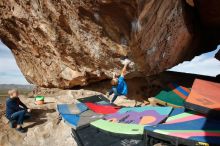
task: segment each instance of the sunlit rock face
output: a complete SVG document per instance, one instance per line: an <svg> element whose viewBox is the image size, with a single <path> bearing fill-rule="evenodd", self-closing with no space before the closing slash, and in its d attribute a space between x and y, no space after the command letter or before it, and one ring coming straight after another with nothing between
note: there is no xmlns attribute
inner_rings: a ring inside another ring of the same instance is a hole
<svg viewBox="0 0 220 146"><path fill-rule="evenodd" d="M45 0L29 0L25 1L21 0L0 0L0 38L12 51L21 70L29 82L45 87L52 87L69 88L79 85L83 86L89 83L111 78L113 72L119 74L122 67L121 61L127 56L132 62L128 69L128 73L133 77L142 75L146 76L159 73L183 61L191 58L195 55L213 48L208 48L200 49L201 45L202 35L198 13L196 6L187 4L185 0L168 0L164 1L152 0L56 0Z"/></svg>

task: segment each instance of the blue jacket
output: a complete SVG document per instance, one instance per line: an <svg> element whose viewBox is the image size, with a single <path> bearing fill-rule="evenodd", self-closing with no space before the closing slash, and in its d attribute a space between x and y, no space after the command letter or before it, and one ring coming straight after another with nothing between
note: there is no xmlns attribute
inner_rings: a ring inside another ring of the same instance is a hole
<svg viewBox="0 0 220 146"><path fill-rule="evenodd" d="M121 95L127 95L128 91L126 82L125 81L123 76L120 76L118 79L117 92Z"/></svg>
<svg viewBox="0 0 220 146"><path fill-rule="evenodd" d="M10 98L10 97L6 99L6 117L10 120L11 117L13 113L14 113L21 110L27 109L27 106L23 103L22 103L18 97L16 98Z"/></svg>

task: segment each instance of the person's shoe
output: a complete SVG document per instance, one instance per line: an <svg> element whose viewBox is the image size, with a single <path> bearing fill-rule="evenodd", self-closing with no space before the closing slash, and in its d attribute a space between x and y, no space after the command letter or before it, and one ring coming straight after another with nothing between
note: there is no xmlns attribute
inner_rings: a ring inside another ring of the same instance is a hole
<svg viewBox="0 0 220 146"><path fill-rule="evenodd" d="M13 120L9 122L11 128L15 128L17 125L16 121L14 120Z"/></svg>
<svg viewBox="0 0 220 146"><path fill-rule="evenodd" d="M15 129L19 132L24 133L27 131L22 127L18 128Z"/></svg>

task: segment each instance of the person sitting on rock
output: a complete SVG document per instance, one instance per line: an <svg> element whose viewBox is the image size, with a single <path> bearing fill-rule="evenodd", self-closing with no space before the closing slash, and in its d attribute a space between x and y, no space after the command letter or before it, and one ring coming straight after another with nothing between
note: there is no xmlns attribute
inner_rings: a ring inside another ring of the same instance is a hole
<svg viewBox="0 0 220 146"><path fill-rule="evenodd" d="M6 116L7 118L10 122L12 128L16 128L17 131L24 133L25 131L25 130L22 126L24 119L25 119L31 116L27 113L29 113L32 111L26 107L28 106L21 102L18 96L19 94L17 90L15 89L13 89L8 91L9 96L6 100Z"/></svg>
<svg viewBox="0 0 220 146"><path fill-rule="evenodd" d="M121 74L119 78L116 77L114 73L113 75L113 79L111 81L112 88L108 94L107 97L108 95L108 97L114 93L114 95L111 101L111 103L115 103L114 102L117 98L118 96L122 95L126 96L128 91L126 81L125 83L124 77L126 73L126 71L127 67L129 63L128 61L123 64L125 64L122 70Z"/></svg>

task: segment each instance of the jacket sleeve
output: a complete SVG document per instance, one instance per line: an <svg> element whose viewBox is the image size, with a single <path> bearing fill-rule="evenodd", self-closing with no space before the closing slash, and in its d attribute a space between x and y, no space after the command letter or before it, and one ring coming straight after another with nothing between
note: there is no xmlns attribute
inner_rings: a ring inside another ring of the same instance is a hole
<svg viewBox="0 0 220 146"><path fill-rule="evenodd" d="M18 97L19 106L20 104L23 108L28 109L28 108L23 102L22 103Z"/></svg>

